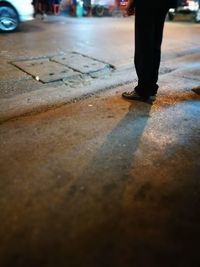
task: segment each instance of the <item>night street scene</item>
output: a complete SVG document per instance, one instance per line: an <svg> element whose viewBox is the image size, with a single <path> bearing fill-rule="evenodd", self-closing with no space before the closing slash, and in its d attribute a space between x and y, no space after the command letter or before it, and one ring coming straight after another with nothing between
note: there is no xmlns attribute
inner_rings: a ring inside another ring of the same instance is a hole
<svg viewBox="0 0 200 267"><path fill-rule="evenodd" d="M162 8L150 6L167 0L148 0L149 7L138 4L146 0L135 0L133 8L129 6L131 0L68 0L57 1L51 0L0 0L0 190L0 267L200 267L200 4L198 0L181 0L176 7L170 6L162 12L164 26L161 57L160 65L151 60L154 52L159 62L159 45L155 50L150 48L155 39L150 27L154 17L160 18ZM159 69L158 81L146 84L141 82L142 77L152 77L155 68ZM163 31L161 25L154 35ZM147 95L141 94L144 88Z"/></svg>

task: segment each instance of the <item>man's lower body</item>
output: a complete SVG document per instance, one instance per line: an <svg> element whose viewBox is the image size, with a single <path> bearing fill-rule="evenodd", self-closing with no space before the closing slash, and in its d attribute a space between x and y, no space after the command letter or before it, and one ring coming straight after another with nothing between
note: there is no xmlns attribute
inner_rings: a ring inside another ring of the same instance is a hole
<svg viewBox="0 0 200 267"><path fill-rule="evenodd" d="M47 10L47 2L41 0L37 0L33 2L35 2L34 8L34 12L33 16L36 17L37 14L40 14L42 17L43 20L47 15L46 16Z"/></svg>
<svg viewBox="0 0 200 267"><path fill-rule="evenodd" d="M138 100L147 100L153 96L157 94L158 87L157 83L161 56L161 48L165 18L169 8L150 8L136 7L135 14L135 54L134 59L135 67L138 78L138 84L132 92L126 92L122 94L122 96L129 99Z"/></svg>

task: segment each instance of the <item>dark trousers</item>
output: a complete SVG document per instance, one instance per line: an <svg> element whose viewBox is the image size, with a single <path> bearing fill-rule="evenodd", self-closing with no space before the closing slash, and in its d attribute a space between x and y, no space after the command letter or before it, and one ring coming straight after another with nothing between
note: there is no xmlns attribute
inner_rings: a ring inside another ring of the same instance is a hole
<svg viewBox="0 0 200 267"><path fill-rule="evenodd" d="M141 95L148 96L153 95L157 93L158 85L157 86L159 68L160 64L161 56L161 46L162 42L163 34L164 23L168 8L152 8L136 7L135 14L135 53L134 60L136 71L138 78L138 87L134 90Z"/></svg>

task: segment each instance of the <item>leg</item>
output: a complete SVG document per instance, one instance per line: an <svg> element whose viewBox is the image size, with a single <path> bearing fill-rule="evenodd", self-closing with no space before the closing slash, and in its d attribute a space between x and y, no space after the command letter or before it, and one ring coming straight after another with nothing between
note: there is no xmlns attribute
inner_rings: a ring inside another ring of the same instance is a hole
<svg viewBox="0 0 200 267"><path fill-rule="evenodd" d="M163 31L164 23L167 10L158 9L152 9L136 8L135 27L135 55L134 59L136 71L138 78L138 86L136 89L137 92L142 95L152 95L156 94L158 87L157 83L158 77L158 73L160 62L161 47Z"/></svg>
<svg viewBox="0 0 200 267"><path fill-rule="evenodd" d="M146 100L156 95L158 88L157 82L158 80L158 74L160 63L161 51L161 47L165 17L168 9L163 10L161 9L145 9L140 7L136 8L135 25L135 53L134 60L136 71L138 78L138 84L135 88L135 91L128 93L122 93L125 98L136 100Z"/></svg>
<svg viewBox="0 0 200 267"><path fill-rule="evenodd" d="M138 85L136 88L137 93L141 95L151 95L150 88L152 85L152 72L154 53L154 42L155 22L155 18L154 9L150 9L138 7L137 6L135 14L135 50L134 59L135 67L138 78Z"/></svg>
<svg viewBox="0 0 200 267"><path fill-rule="evenodd" d="M168 8L164 9L159 9L155 16L155 26L154 45L154 53L153 51L154 57L154 66L153 68L154 72L152 76L152 81L155 85L157 83L158 79L159 70L161 57L161 46L163 37L163 33L165 18L168 11Z"/></svg>

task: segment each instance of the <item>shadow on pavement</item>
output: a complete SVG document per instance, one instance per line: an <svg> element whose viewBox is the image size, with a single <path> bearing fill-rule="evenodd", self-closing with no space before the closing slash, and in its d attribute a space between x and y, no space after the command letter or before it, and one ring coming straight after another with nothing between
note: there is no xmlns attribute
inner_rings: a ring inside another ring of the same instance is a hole
<svg viewBox="0 0 200 267"><path fill-rule="evenodd" d="M173 151L168 144L163 154L157 153L156 159L159 164L152 160L150 165L139 164L135 166L138 148L142 145L141 140L144 133L148 134L150 114L154 107L148 104L136 102L130 105L128 113L118 123L106 137L104 142L92 159L70 188L63 192L61 196L53 195L52 203L41 211L31 222L30 218L37 210L31 209L27 217L26 213L22 213L23 225L12 224L11 237L8 232L4 237L7 245L5 248L0 247L0 265L6 267L14 266L19 267L134 267L200 267L199 247L198 247L200 235L199 225L200 189L198 176L199 172L198 161L194 166L190 159L199 155L199 149L198 136L191 138L189 147L194 146L192 155L186 144L176 142ZM162 133L159 128L163 129L163 135L167 135L165 126L172 127L171 121L165 117L161 124L157 125L158 119L150 125L155 127L158 135ZM146 150L147 156L152 155L148 150L156 148L160 150L157 143ZM187 101L188 98L181 97L176 103ZM144 147L140 159L146 156ZM178 109L171 114L178 114ZM42 190L41 197L46 193ZM12 231L17 233L12 237ZM156 113L158 117L161 112ZM65 167L70 170L70 166ZM41 205L39 200L37 205ZM34 227L30 227L33 222Z"/></svg>
<svg viewBox="0 0 200 267"><path fill-rule="evenodd" d="M125 188L130 181L134 180L134 175L130 177L130 170L134 160L134 155L140 143L140 140L148 121L151 105L139 102L135 102L129 106L129 111L125 116L107 136L105 141L96 154L84 170L81 176L76 180L76 188L73 188L73 193L72 195L73 201L69 200L75 208L75 217L70 223L70 228L74 234L65 250L67 261L67 266L96 267L115 267L120 266L129 267L133 266L134 258L136 254L129 250L127 255L122 251L128 246L124 242L122 245L120 241L131 242L127 239L127 235L123 241L123 233L120 225L123 212L122 203L122 199ZM77 190L82 187L82 192Z"/></svg>

